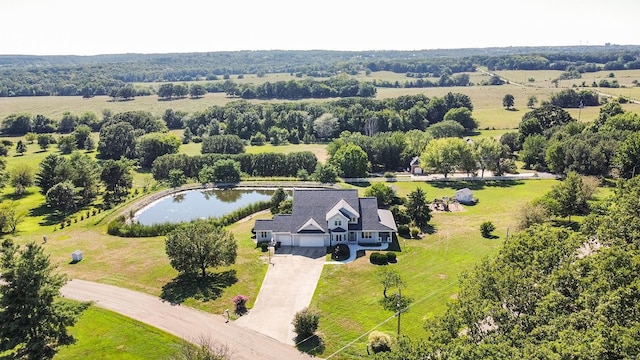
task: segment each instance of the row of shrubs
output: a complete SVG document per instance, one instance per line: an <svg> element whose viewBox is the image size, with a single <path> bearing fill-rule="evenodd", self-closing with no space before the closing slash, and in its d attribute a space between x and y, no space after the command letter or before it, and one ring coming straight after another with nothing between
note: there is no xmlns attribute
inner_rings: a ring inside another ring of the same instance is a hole
<svg viewBox="0 0 640 360"><path fill-rule="evenodd" d="M78 222L78 216L71 218L66 218L60 221L60 229L62 229L66 227L71 226L73 219L73 223L77 223ZM98 213L102 211L102 209L101 208L95 209L96 208L89 210L86 211L86 218L88 219L91 215L95 216ZM85 219L85 213L81 213L80 215L80 219L79 220L82 221ZM54 228L54 232L56 230L55 226Z"/></svg>
<svg viewBox="0 0 640 360"><path fill-rule="evenodd" d="M125 216L121 215L108 224L107 232L111 235L125 237L145 237L164 236L179 226L181 226L181 223L162 223L150 225L144 225L137 222L127 222ZM251 204L219 218L212 218L208 220L219 226L227 226L237 221L254 213L264 210L269 209L272 205L271 201L264 201Z"/></svg>
<svg viewBox="0 0 640 360"><path fill-rule="evenodd" d="M370 261L372 264L381 265L385 265L389 263L393 263L397 262L396 253L394 252L381 253L377 252L372 252L370 255Z"/></svg>
<svg viewBox="0 0 640 360"><path fill-rule="evenodd" d="M416 227L410 227L407 225L398 225L398 235L399 235L406 238L417 238L420 233L420 229Z"/></svg>

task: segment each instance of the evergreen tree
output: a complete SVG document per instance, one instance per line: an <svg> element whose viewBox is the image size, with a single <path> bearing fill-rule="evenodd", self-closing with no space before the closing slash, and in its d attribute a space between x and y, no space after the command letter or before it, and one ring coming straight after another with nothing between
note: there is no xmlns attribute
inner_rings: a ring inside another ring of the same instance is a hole
<svg viewBox="0 0 640 360"><path fill-rule="evenodd" d="M407 212L416 226L421 227L421 228L427 225L428 222L431 218L431 210L427 201L425 193L420 186L413 191L408 194L406 204Z"/></svg>
<svg viewBox="0 0 640 360"><path fill-rule="evenodd" d="M4 283L0 283L0 353L9 354L12 358L29 359L52 359L57 352L60 346L72 344L75 339L67 332L67 327L72 326L88 304L77 305L59 300L59 291L66 281L64 276L54 273L54 268L42 247L32 242L26 245L22 251L8 239L2 243L2 257L0 267Z"/></svg>

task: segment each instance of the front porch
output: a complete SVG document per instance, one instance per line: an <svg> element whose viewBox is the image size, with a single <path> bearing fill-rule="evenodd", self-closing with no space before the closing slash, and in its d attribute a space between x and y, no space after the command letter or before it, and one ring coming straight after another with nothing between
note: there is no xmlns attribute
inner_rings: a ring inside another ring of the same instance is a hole
<svg viewBox="0 0 640 360"><path fill-rule="evenodd" d="M346 244L351 245L356 244L362 246L379 246L383 244L392 242L393 237L391 232L365 232L349 231L347 235L342 231L338 232L333 232L330 234L331 238L331 245L342 244Z"/></svg>

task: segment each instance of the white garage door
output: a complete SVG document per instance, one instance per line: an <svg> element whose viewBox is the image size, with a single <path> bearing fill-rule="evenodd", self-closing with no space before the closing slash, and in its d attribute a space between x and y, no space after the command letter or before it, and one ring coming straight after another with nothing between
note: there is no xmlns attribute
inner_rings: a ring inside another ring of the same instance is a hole
<svg viewBox="0 0 640 360"><path fill-rule="evenodd" d="M280 242L281 244L279 245L284 246L292 246L292 236L289 234L277 234L276 237L276 241Z"/></svg>
<svg viewBox="0 0 640 360"><path fill-rule="evenodd" d="M304 236L299 236L299 241L298 245L302 247L324 247L325 245L324 236L310 236L306 235Z"/></svg>

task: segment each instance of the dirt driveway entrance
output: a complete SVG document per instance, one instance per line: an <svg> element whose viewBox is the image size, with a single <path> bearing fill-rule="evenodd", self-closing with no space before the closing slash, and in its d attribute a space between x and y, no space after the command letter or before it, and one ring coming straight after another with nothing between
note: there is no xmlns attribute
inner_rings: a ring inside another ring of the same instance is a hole
<svg viewBox="0 0 640 360"><path fill-rule="evenodd" d="M291 324L295 313L308 306L314 293L324 265L326 251L324 247L320 248L282 247L271 259L272 265L270 265L262 284L259 294L253 307L248 313L235 321L237 325L248 328L288 344L294 344L295 333Z"/></svg>

